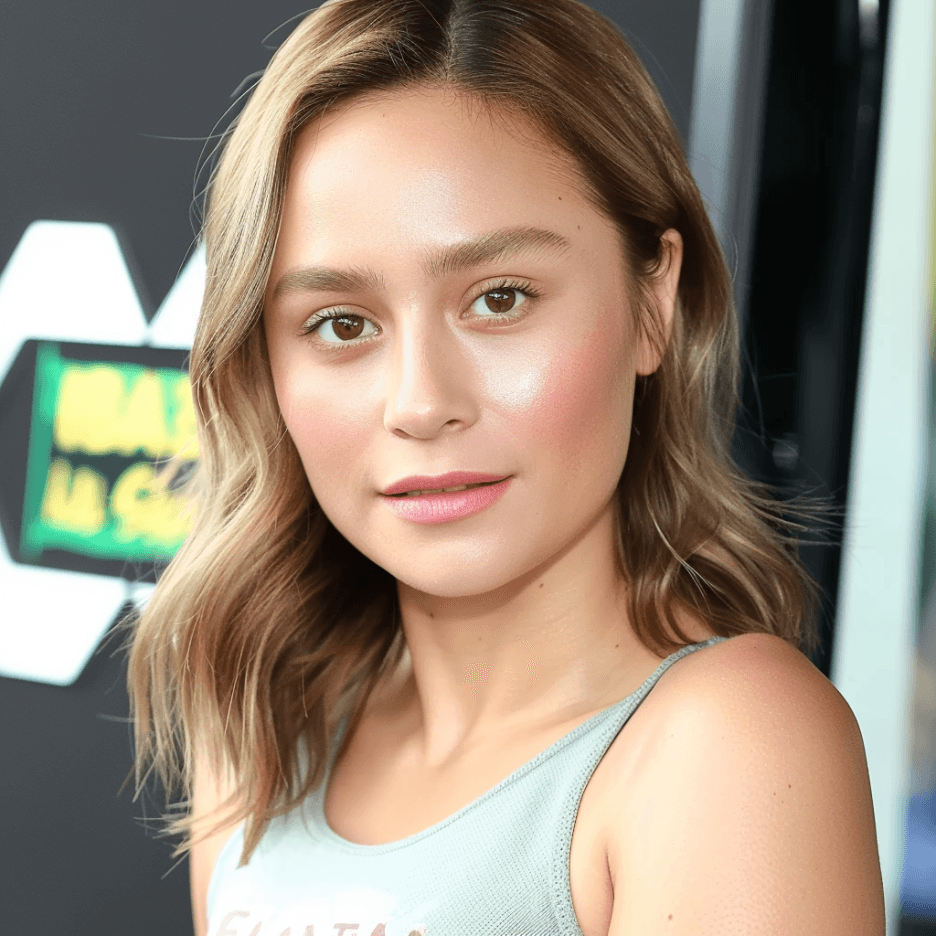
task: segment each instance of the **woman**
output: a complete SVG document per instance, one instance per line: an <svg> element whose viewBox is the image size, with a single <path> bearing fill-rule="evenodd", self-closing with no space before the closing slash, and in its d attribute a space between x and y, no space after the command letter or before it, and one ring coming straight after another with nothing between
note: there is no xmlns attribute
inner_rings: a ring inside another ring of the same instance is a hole
<svg viewBox="0 0 936 936"><path fill-rule="evenodd" d="M195 525L137 626L129 667L141 772L154 762L168 780L180 774L192 804L172 828L188 833L196 933L227 934L634 934L719 932L883 935L883 898L867 769L858 726L845 701L797 648L815 648L810 585L774 504L736 471L728 454L737 379L737 338L728 273L670 119L640 64L613 25L574 0L334 0L310 14L275 55L228 138L210 185L206 221L207 287L190 365L201 444Z"/></svg>

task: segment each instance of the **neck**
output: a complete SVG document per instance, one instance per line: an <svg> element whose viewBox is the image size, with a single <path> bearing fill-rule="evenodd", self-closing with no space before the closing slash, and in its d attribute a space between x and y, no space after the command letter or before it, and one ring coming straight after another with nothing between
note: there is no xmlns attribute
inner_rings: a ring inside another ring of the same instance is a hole
<svg viewBox="0 0 936 936"><path fill-rule="evenodd" d="M571 720L604 708L633 691L659 658L637 640L626 612L627 593L614 565L613 514L608 509L574 544L520 578L483 594L454 597L437 597L397 583L407 652L394 695L414 728L425 764L439 764L494 737Z"/></svg>

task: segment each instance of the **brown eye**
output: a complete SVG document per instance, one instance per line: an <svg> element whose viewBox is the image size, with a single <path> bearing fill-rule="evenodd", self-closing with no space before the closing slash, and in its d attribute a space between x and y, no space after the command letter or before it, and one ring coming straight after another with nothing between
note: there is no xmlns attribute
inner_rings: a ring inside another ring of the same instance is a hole
<svg viewBox="0 0 936 936"><path fill-rule="evenodd" d="M364 329L364 319L359 316L350 316L346 315L330 320L334 334L342 341L352 340L360 336Z"/></svg>
<svg viewBox="0 0 936 936"><path fill-rule="evenodd" d="M516 290L511 288L506 289L498 289L487 292L483 297L487 308L492 312L500 314L511 311L516 302Z"/></svg>
<svg viewBox="0 0 936 936"><path fill-rule="evenodd" d="M375 325L363 316L345 312L340 312L336 314L320 313L312 318L303 326L302 333L306 335L315 334L316 340L324 344L331 345L349 344L362 337L366 339L377 334L378 330ZM365 331L369 326L370 332Z"/></svg>
<svg viewBox="0 0 936 936"><path fill-rule="evenodd" d="M498 284L479 295L474 301L471 306L476 316L480 318L495 318L502 315L508 322L526 315L529 309L520 310L525 305L528 299L541 295L528 284L514 286L505 284Z"/></svg>

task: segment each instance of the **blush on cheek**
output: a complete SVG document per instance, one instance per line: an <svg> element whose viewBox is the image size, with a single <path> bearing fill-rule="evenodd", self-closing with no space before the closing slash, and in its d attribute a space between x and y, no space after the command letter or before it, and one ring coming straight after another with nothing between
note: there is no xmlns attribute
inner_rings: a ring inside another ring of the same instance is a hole
<svg viewBox="0 0 936 936"><path fill-rule="evenodd" d="M354 404L355 397L339 394L333 396L309 392L308 388L286 386L280 402L285 423L301 459L313 491L335 487L335 478L344 477L350 479L358 460L355 456L368 448L370 428L367 424L363 408Z"/></svg>
<svg viewBox="0 0 936 936"><path fill-rule="evenodd" d="M567 343L549 352L523 356L506 374L499 375L493 396L514 416L526 420L522 430L525 436L543 441L564 457L576 463L605 451L618 453L628 436L629 422L626 356L616 353L616 344L596 329L578 345Z"/></svg>

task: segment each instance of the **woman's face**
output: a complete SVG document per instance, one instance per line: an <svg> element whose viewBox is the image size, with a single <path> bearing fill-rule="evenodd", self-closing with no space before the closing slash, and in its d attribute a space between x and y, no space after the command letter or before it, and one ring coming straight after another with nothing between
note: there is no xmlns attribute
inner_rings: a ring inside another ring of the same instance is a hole
<svg viewBox="0 0 936 936"><path fill-rule="evenodd" d="M579 193L571 163L556 153L530 124L502 112L494 121L487 111L439 89L365 97L307 127L297 140L287 184L282 223L265 301L264 324L278 403L319 505L346 540L401 581L418 590L449 598L477 594L506 585L564 551L609 513L628 450L635 374L652 372L658 360L634 325L619 234ZM509 480L490 496L452 493L411 499L382 493L403 478L471 471Z"/></svg>

